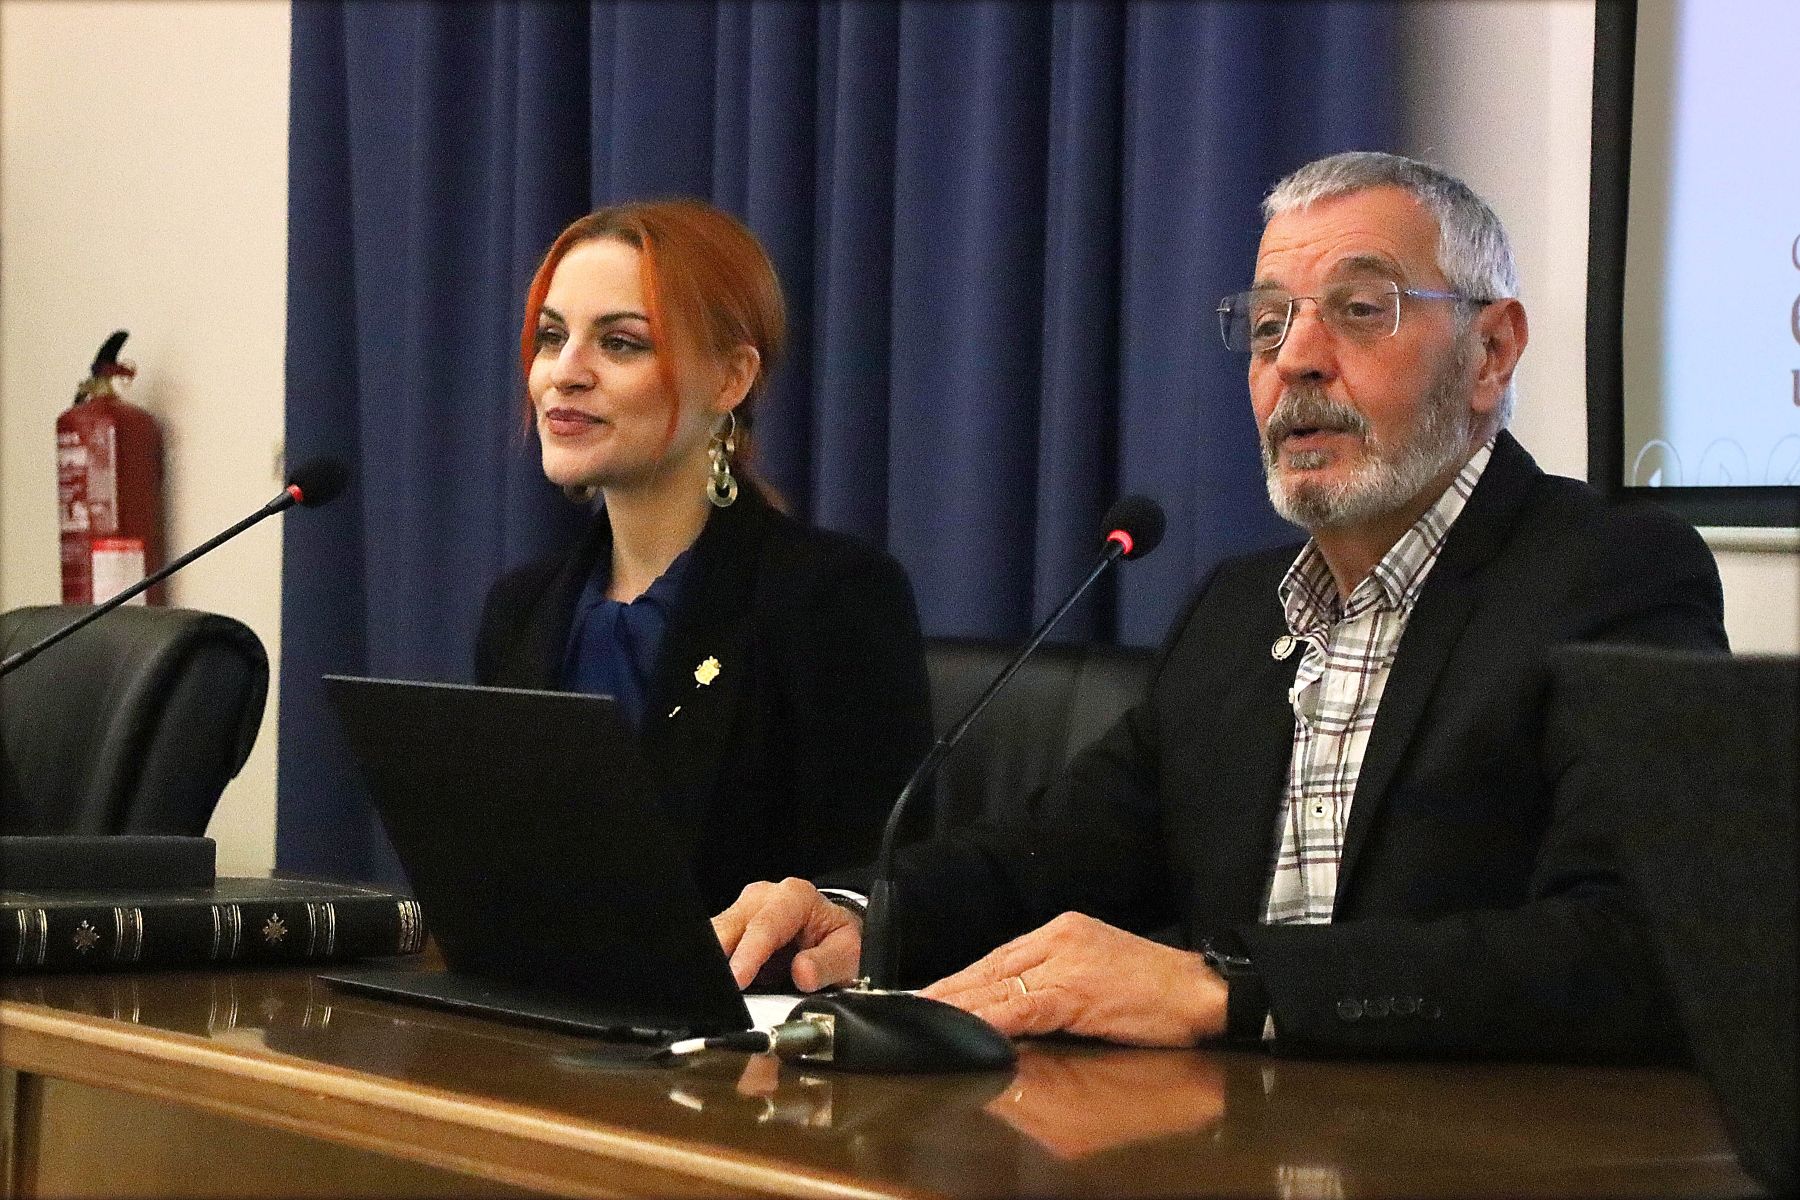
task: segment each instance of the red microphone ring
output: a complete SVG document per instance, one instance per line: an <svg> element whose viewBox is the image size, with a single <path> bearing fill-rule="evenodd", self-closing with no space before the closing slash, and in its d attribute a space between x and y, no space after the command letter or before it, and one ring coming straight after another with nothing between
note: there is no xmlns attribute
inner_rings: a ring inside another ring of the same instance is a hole
<svg viewBox="0 0 1800 1200"><path fill-rule="evenodd" d="M1115 529L1107 535L1107 541L1118 543L1121 547L1124 555L1129 556L1134 548L1134 541L1129 533L1122 529Z"/></svg>

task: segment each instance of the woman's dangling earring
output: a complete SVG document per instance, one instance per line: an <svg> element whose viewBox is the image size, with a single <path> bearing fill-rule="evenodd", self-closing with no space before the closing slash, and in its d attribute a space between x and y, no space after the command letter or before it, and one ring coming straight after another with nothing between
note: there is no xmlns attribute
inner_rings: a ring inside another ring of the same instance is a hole
<svg viewBox="0 0 1800 1200"><path fill-rule="evenodd" d="M722 508L732 505L738 497L739 486L730 469L730 457L735 451L736 418L734 412L726 412L726 422L712 437L708 450L711 465L706 490L707 499L715 506Z"/></svg>

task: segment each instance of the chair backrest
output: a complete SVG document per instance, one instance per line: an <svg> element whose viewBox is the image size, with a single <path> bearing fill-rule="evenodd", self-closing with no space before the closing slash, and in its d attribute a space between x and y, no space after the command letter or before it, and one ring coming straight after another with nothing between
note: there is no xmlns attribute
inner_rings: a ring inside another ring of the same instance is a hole
<svg viewBox="0 0 1800 1200"><path fill-rule="evenodd" d="M1041 647L980 716L938 773L935 826L941 830L982 818L1004 820L1023 816L1030 796L1055 778L1073 755L1102 734L1144 692L1154 655L1151 650L1105 646L1045 646ZM926 649L936 736L941 736L981 694L1018 649L1014 644L961 639L932 639Z"/></svg>
<svg viewBox="0 0 1800 1200"><path fill-rule="evenodd" d="M242 766L257 735L268 688L268 660L261 642L245 624L222 615L179 609L125 605L0 679L0 831L9 834L145 834L202 835L223 788ZM40 606L0 614L0 655L25 648L88 610L80 606Z"/></svg>
<svg viewBox="0 0 1800 1200"><path fill-rule="evenodd" d="M1796 797L1800 790L1800 658L1705 656L1597 645L1564 649L1553 662L1552 732L1572 739L1571 780L1582 803L1604 804L1617 830L1622 870L1640 901L1696 1066L1713 1086L1743 1168L1776 1195L1796 1189L1800 1114L1796 1110Z"/></svg>

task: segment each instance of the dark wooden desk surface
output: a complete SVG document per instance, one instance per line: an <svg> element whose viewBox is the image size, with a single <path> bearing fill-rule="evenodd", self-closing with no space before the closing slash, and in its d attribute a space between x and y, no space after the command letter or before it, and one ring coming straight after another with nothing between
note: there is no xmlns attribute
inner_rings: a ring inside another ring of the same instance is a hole
<svg viewBox="0 0 1800 1200"><path fill-rule="evenodd" d="M611 1066L583 1059L593 1044L570 1036L363 998L329 988L304 970L11 977L0 980L0 1059L9 1070L163 1100L512 1186L566 1195L759 1193L810 1196L1138 1196L1184 1194L1248 1196L1698 1196L1754 1194L1729 1149L1713 1104L1698 1077L1680 1071L1509 1064L1382 1064L1287 1061L1228 1051L1145 1051L1056 1042L1027 1043L1013 1077L869 1077L808 1072L739 1054L708 1054L674 1069Z"/></svg>

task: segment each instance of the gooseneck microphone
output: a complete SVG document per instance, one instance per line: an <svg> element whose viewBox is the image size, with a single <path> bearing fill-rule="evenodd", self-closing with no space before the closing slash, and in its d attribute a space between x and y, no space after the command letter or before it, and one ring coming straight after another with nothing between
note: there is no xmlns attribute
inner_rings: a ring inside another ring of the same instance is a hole
<svg viewBox="0 0 1800 1200"><path fill-rule="evenodd" d="M768 1051L814 1066L854 1072L964 1072L1002 1069L1016 1063L1016 1049L986 1021L952 1005L895 990L897 971L895 911L899 900L892 867L896 838L906 806L933 775L979 715L1082 594L1116 561L1141 557L1155 548L1164 533L1164 513L1154 501L1133 495L1120 500L1108 511L1100 560L1036 631L969 709L931 748L900 792L884 829L863 926L859 979L853 987L804 999L775 1030L689 1040L672 1044L664 1053L675 1056L715 1047Z"/></svg>
<svg viewBox="0 0 1800 1200"><path fill-rule="evenodd" d="M328 503L342 492L348 481L348 471L342 460L327 457L310 460L291 472L282 491L259 510L89 611L82 616L21 651L0 660L0 677L27 663L43 651L163 580L179 569L259 522L297 504L312 508Z"/></svg>
<svg viewBox="0 0 1800 1200"><path fill-rule="evenodd" d="M1103 546L1099 561L1037 630L969 709L931 748L900 792L885 826L863 924L859 978L852 987L808 997L769 1031L753 1030L676 1041L661 1049L663 1057L674 1058L711 1049L769 1052L815 1067L854 1072L965 1072L998 1070L1016 1064L1016 1049L994 1027L963 1009L895 989L897 972L894 916L898 900L892 865L897 832L909 801L932 776L978 716L1030 656L1050 630L1108 567L1121 559L1136 559L1154 550L1164 534L1165 516L1158 503L1142 496L1119 499L1106 514Z"/></svg>
<svg viewBox="0 0 1800 1200"><path fill-rule="evenodd" d="M1138 559L1155 549L1165 532L1165 515L1159 504L1146 496L1132 495L1118 499L1105 515L1103 549L1094 567L1042 623L1025 644L956 724L938 739L905 784L884 827L863 925L859 988L881 992L895 988L897 978L895 908L897 902L893 866L895 844L902 817L913 796L929 781L981 712L1028 659L1048 633L1105 570L1121 559Z"/></svg>

